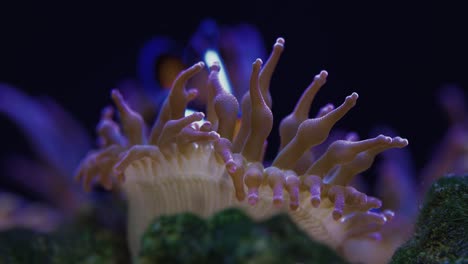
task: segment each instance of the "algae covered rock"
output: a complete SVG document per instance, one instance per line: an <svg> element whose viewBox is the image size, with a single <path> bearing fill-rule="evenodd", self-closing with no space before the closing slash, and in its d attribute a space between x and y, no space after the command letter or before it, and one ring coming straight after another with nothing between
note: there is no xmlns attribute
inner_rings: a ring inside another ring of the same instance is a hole
<svg viewBox="0 0 468 264"><path fill-rule="evenodd" d="M293 223L287 215L277 215L265 221L259 222L253 221L240 210L236 209L226 209L205 220L189 213L170 216L164 216L157 219L150 225L142 239L142 246L137 263L270 263L346 263L341 257L337 256L335 252L326 246L312 240Z"/></svg>
<svg viewBox="0 0 468 264"><path fill-rule="evenodd" d="M397 250L392 259L392 263L468 263L468 175L459 177L449 176L442 178L434 183L428 193L423 207L418 218L414 237Z"/></svg>
<svg viewBox="0 0 468 264"><path fill-rule="evenodd" d="M162 216L156 221L150 225L143 237L141 247L142 254L139 259L139 263L205 263L208 248L210 242L207 235L208 227L205 221L194 215L189 213L184 213L172 216Z"/></svg>
<svg viewBox="0 0 468 264"><path fill-rule="evenodd" d="M151 224L142 238L141 254L135 262L140 263L275 263L346 263L341 257L337 256L335 252L326 246L313 241L293 223L287 215L278 215L262 222L255 222L240 210L234 209L228 209L214 215L206 220L189 213L160 217ZM128 253L124 232L120 233L97 224L93 219L81 218L74 222L69 224L52 233L47 234L26 230L15 229L0 233L0 263L16 264L23 263L46 263L51 264L62 263L107 264L131 263Z"/></svg>

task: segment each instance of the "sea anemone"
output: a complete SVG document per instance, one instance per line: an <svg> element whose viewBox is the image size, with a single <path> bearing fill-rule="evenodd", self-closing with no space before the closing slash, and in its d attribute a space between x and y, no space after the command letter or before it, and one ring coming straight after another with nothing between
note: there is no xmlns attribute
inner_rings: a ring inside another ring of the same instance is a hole
<svg viewBox="0 0 468 264"><path fill-rule="evenodd" d="M178 74L152 128L148 129L140 115L130 108L118 90L112 90L112 98L120 116L121 128L113 119L114 108L108 106L103 110L101 120L97 127L100 148L89 153L78 168L76 176L88 190L94 178L107 189L115 188L122 190L128 200L128 236L130 248L134 257L138 254L140 237L151 221L158 216L186 212L191 212L204 218L228 207L238 207L244 209L252 218L261 219L280 212L287 212L294 221L313 238L326 244L340 252L346 252L343 248L348 240L357 238L372 239L379 238L379 229L394 216L392 211L375 211L382 205L379 199L365 194L350 186L354 177L370 167L376 155L387 149L405 147L409 142L404 138L381 135L368 139L357 141L354 134L349 134L346 139L333 141L320 157L313 155L313 149L325 141L334 125L355 106L358 96L357 92L347 96L342 104L336 108L331 104L323 106L315 118L308 118L310 106L316 94L325 83L328 76L327 71L321 71L303 93L293 112L281 121L279 130L281 141L279 152L271 163L265 163L264 156L268 137L273 127L272 101L269 89L271 77L283 51L285 42L283 38L278 38L268 59L264 65L261 59L256 59L252 66L249 91L245 92L240 105L235 96L225 91L218 77L220 64L208 65L208 102L205 113L199 111L185 117L186 105L197 96L197 89L185 89L187 81L205 69L205 63L199 62ZM236 132L237 115L242 112L240 129Z"/></svg>

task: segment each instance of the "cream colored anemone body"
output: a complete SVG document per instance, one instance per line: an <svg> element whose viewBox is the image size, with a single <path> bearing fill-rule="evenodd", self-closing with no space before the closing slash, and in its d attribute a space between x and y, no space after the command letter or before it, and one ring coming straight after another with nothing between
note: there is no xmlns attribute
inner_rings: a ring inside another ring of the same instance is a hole
<svg viewBox="0 0 468 264"><path fill-rule="evenodd" d="M347 240L356 239L376 239L381 227L393 216L392 212L375 213L368 210L382 206L380 200L360 192L349 185L353 177L369 168L377 154L387 149L405 147L408 141L399 137L391 138L383 135L373 138L359 141L353 136L332 142L325 153L319 157L314 157L314 147L325 141L335 123L354 107L358 98L357 92L349 95L340 106L325 105L314 119L308 117L311 103L319 89L325 84L328 73L324 71L317 75L301 96L293 112L282 120L280 125L281 147L271 166L264 167L263 158L267 139L273 126L272 103L269 91L270 79L284 47L284 40L280 37L275 44L271 54L264 66L259 58L253 64L249 91L244 96L240 105L235 97L222 89L218 76L220 69L219 64L210 65L208 78L209 100L205 113L198 113L183 116L188 102L197 96L196 90L185 90L185 84L190 78L205 68L201 61L178 75L153 127L148 131L141 117L128 106L118 91L114 90L111 94L120 116L122 132L112 118L113 110L106 107L97 129L99 135L100 149L91 152L83 161L78 171L78 178L83 179L87 189L95 176L104 187L111 189L115 183L126 193L129 209L128 234L131 251L134 257L138 254L140 238L150 222L158 216L187 212L191 212L205 218L228 207L240 207L255 219L262 219L279 212L287 212L295 222L313 238L323 242L342 253ZM240 127L236 133L237 114L241 108L243 114Z"/></svg>

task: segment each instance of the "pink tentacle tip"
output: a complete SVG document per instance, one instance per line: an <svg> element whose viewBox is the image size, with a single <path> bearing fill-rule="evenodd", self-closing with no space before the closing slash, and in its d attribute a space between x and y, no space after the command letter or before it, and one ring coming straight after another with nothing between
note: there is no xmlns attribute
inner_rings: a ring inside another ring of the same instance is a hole
<svg viewBox="0 0 468 264"><path fill-rule="evenodd" d="M216 141L214 140L218 140L222 137L219 135L220 134L214 131L210 131L209 133L208 131L208 134L211 138L211 140Z"/></svg>
<svg viewBox="0 0 468 264"><path fill-rule="evenodd" d="M106 106L106 107L102 109L101 114L101 119L112 119L112 118L114 114L114 108L111 106L110 105Z"/></svg>
<svg viewBox="0 0 468 264"><path fill-rule="evenodd" d="M304 185L308 186L309 187L310 197L310 201L313 207L317 208L320 206L321 200L321 187L322 189L321 182L321 178L317 176L313 175L309 175L304 181Z"/></svg>
<svg viewBox="0 0 468 264"><path fill-rule="evenodd" d="M355 132L350 132L346 134L345 139L345 140L350 141L358 141L359 139L359 135Z"/></svg>
<svg viewBox="0 0 468 264"><path fill-rule="evenodd" d="M277 185L273 190L273 203L275 207L280 207L282 206L284 201L283 192L283 186L281 185Z"/></svg>
<svg viewBox="0 0 468 264"><path fill-rule="evenodd" d="M257 58L253 64L255 67L260 67L263 63L262 59L258 58Z"/></svg>
<svg viewBox="0 0 468 264"><path fill-rule="evenodd" d="M263 177L263 173L262 168L258 167L258 164L251 164L249 168L246 172L244 178L244 182L248 189L249 189L249 194L254 191L258 196L258 190L260 186L262 183Z"/></svg>
<svg viewBox="0 0 468 264"><path fill-rule="evenodd" d="M203 119L205 116L206 115L202 112L197 112L193 114L195 119L199 120Z"/></svg>
<svg viewBox="0 0 468 264"><path fill-rule="evenodd" d="M282 37L278 37L275 44L277 44L284 45L285 43L285 39Z"/></svg>
<svg viewBox="0 0 468 264"><path fill-rule="evenodd" d="M204 132L208 132L212 129L212 125L209 121L205 121L199 128L199 130Z"/></svg>
<svg viewBox="0 0 468 264"><path fill-rule="evenodd" d="M354 92L352 94L346 97L346 100L357 100L359 97L358 93Z"/></svg>
<svg viewBox="0 0 468 264"><path fill-rule="evenodd" d="M335 106L332 104L330 103L326 105L321 108L320 109L318 114L317 115L318 118L322 117L326 115L335 109Z"/></svg>
<svg viewBox="0 0 468 264"><path fill-rule="evenodd" d="M286 187L288 194L289 192L289 196L290 204L289 202L290 208L291 210L295 210L298 208L299 204L299 188L300 182L299 177L295 176L288 176L290 177L286 177Z"/></svg>
<svg viewBox="0 0 468 264"><path fill-rule="evenodd" d="M319 73L318 78L321 79L326 79L328 76L328 72L325 70L323 70Z"/></svg>
<svg viewBox="0 0 468 264"><path fill-rule="evenodd" d="M367 202L367 195L363 193L359 193L361 194L358 194L356 199L358 204L358 205L362 206L366 206L365 205Z"/></svg>
<svg viewBox="0 0 468 264"><path fill-rule="evenodd" d="M284 200L282 194L281 195L277 195L273 197L273 203L276 208L280 208L283 204Z"/></svg>
<svg viewBox="0 0 468 264"><path fill-rule="evenodd" d="M380 208L382 205L382 201L380 199L373 197L368 196L367 199L367 206L371 208Z"/></svg>
<svg viewBox="0 0 468 264"><path fill-rule="evenodd" d="M201 68L202 68L206 65L205 64L203 61L199 61L196 65L196 67Z"/></svg>
<svg viewBox="0 0 468 264"><path fill-rule="evenodd" d="M313 207L318 208L320 206L321 200L320 196L311 196L310 199L310 201Z"/></svg>
<svg viewBox="0 0 468 264"><path fill-rule="evenodd" d="M284 199L283 198L283 190L286 184L286 179L283 172L280 170L274 167L270 167L265 170L265 174L266 174L268 179L268 183L273 192L273 204L277 207L281 207L283 203Z"/></svg>
<svg viewBox="0 0 468 264"><path fill-rule="evenodd" d="M323 86L327 80L328 74L328 72L324 70L323 69L320 73L314 76L314 82L318 84L319 84L319 87L317 88L320 88L320 86Z"/></svg>
<svg viewBox="0 0 468 264"><path fill-rule="evenodd" d="M294 211L298 209L299 207L299 202L297 201L290 201L290 206L289 204L290 210Z"/></svg>
<svg viewBox="0 0 468 264"><path fill-rule="evenodd" d="M249 188L248 191L248 203L253 206L258 202L258 188Z"/></svg>
<svg viewBox="0 0 468 264"><path fill-rule="evenodd" d="M231 159L232 160L227 161L226 164L226 168L229 174L235 174L237 172L238 168L235 163L235 161Z"/></svg>
<svg viewBox="0 0 468 264"><path fill-rule="evenodd" d="M378 136L376 137L378 138L376 138L378 142L385 143L389 144L392 143L392 138L381 134Z"/></svg>
<svg viewBox="0 0 468 264"><path fill-rule="evenodd" d="M117 89L112 89L111 92L111 97L115 100L119 100L119 101L123 99L121 94L119 90Z"/></svg>
<svg viewBox="0 0 468 264"><path fill-rule="evenodd" d="M395 213L393 211L389 210L386 210L382 213L386 219L387 222L392 220L395 216Z"/></svg>
<svg viewBox="0 0 468 264"><path fill-rule="evenodd" d="M398 137L394 137L393 140L394 144L398 147L404 147L408 145L409 143L409 141L405 138Z"/></svg>
<svg viewBox="0 0 468 264"><path fill-rule="evenodd" d="M335 208L332 214L334 220L337 221L343 216L343 211L340 209Z"/></svg>
<svg viewBox="0 0 468 264"><path fill-rule="evenodd" d="M322 117L326 115L332 111L335 110L335 106L332 104L327 104L321 108L320 109L317 115L318 118Z"/></svg>
<svg viewBox="0 0 468 264"><path fill-rule="evenodd" d="M226 168L233 182L235 191L236 199L237 197L238 201L243 201L245 198L245 194L241 176L242 172L242 169L237 165L236 165L234 160L229 160L226 164Z"/></svg>
<svg viewBox="0 0 468 264"><path fill-rule="evenodd" d="M199 92L198 89L192 88L193 89L189 89L187 92L187 97L189 101L193 100L194 99L198 96Z"/></svg>
<svg viewBox="0 0 468 264"><path fill-rule="evenodd" d="M335 110L335 108L334 104L330 103L327 104L323 107L322 107L321 111L325 111L329 112L333 110L334 108Z"/></svg>

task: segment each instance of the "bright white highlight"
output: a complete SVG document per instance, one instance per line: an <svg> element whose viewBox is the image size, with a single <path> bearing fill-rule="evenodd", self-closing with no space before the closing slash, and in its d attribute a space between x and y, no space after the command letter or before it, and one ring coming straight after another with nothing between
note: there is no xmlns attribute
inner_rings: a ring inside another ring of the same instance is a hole
<svg viewBox="0 0 468 264"><path fill-rule="evenodd" d="M185 116L188 116L193 114L197 112L197 111L192 110L187 108L185 111ZM198 126L204 125L202 124L206 121L204 117L202 120L195 122L194 123L198 124Z"/></svg>
<svg viewBox="0 0 468 264"><path fill-rule="evenodd" d="M229 80L228 81L228 76L222 61L218 53L214 50L208 49L205 54L204 57L205 64L206 64L208 68L216 62L218 62L220 66L219 79L223 89L227 92L231 93L232 95L232 91Z"/></svg>

